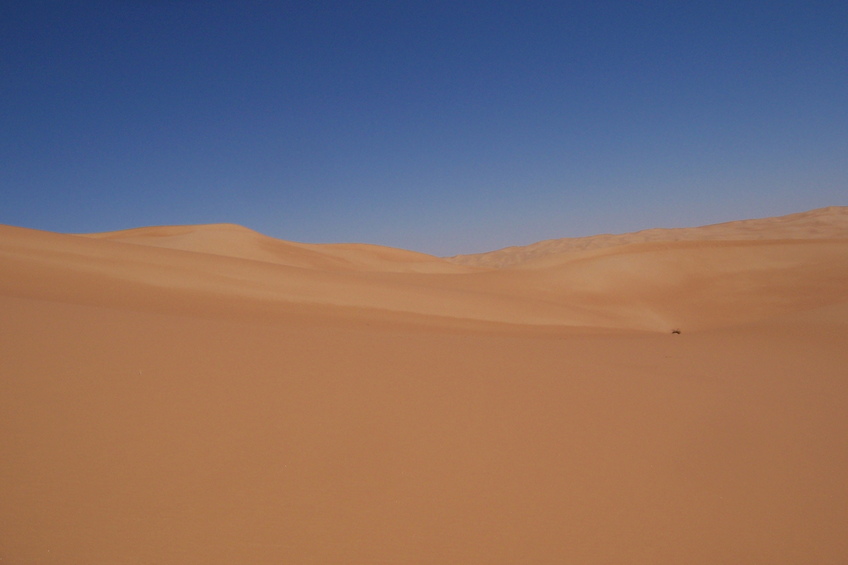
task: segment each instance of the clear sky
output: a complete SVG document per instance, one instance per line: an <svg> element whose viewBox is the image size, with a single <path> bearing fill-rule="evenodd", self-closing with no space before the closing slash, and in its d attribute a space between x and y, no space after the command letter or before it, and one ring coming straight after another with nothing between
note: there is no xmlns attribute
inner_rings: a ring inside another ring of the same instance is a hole
<svg viewBox="0 0 848 565"><path fill-rule="evenodd" d="M61 232L92 232L162 224L237 223L278 238L308 242L367 242L443 255L484 251L546 239L661 227L690 226L848 204L848 1L475 1L453 0L321 1L7 0L0 7L0 223Z"/></svg>

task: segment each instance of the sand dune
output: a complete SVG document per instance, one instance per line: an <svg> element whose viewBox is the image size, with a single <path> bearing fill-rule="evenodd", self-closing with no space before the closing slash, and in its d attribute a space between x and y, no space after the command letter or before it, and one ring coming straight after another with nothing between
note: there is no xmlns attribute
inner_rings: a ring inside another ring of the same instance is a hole
<svg viewBox="0 0 848 565"><path fill-rule="evenodd" d="M455 256L448 259L458 264L497 268L515 265L550 255L578 252L637 243L688 241L723 241L789 239L819 239L848 238L848 206L834 206L780 217L736 221L693 228L651 229L625 234L607 234L576 238L566 238L542 241L530 245L512 247L485 253Z"/></svg>
<svg viewBox="0 0 848 565"><path fill-rule="evenodd" d="M848 562L848 451L848 239L845 208L830 208L792 216L697 228L547 242L457 261L373 245L314 245L280 241L234 225L154 227L79 236L0 226L0 563L382 563L413 564L471 563L796 564Z"/></svg>
<svg viewBox="0 0 848 565"><path fill-rule="evenodd" d="M848 300L844 281L848 278L847 209L833 208L788 217L695 228L674 240L644 242L644 232L621 237L616 245L561 251L549 246L544 254L514 248L510 268L469 267L419 253L371 245L314 245L280 241L236 225L152 227L78 237L5 227L4 250L9 273L2 283L8 293L37 298L45 280L64 279L65 283L45 290L48 296L79 302L115 305L135 299L146 303L159 296L164 303L182 292L189 303L197 292L218 296L223 303L235 298L257 301L280 308L302 305L342 307L372 314L401 313L441 319L512 324L668 331L676 327L695 330L747 322L766 317ZM757 238L729 239L736 233L757 234ZM693 240L699 229L706 234L702 241Z"/></svg>
<svg viewBox="0 0 848 565"><path fill-rule="evenodd" d="M409 272L365 271L346 267L327 267L324 258L309 257L322 268L298 267L272 262L160 247L10 228L5 228L2 255L8 273L0 284L0 289L10 295L116 307L156 307L168 311L174 307L207 313L240 308L251 302L254 309L333 308L338 315L381 316L388 314L414 314L431 318L433 323L455 320L525 324L543 324L597 325L598 315L583 312L579 306L550 304L536 299L510 295L510 288L438 273L417 273L418 263L414 263ZM445 264L449 270L469 271L464 267L457 267L433 257L432 262ZM355 261L366 255L358 246L351 254ZM403 252L386 249L381 255L393 258ZM370 253L381 265L387 261L377 253ZM243 247L238 249L246 256L257 250ZM211 308L198 298L213 302Z"/></svg>
<svg viewBox="0 0 848 565"><path fill-rule="evenodd" d="M577 303L603 304L611 308L640 309L646 322L655 317L657 324L642 328L661 330L670 326L692 330L727 326L820 306L845 302L848 277L848 239L720 241L634 244L566 255L551 255L522 263L518 268L536 280L537 285L546 285L551 293Z"/></svg>
<svg viewBox="0 0 848 565"><path fill-rule="evenodd" d="M374 245L360 244L308 244L284 241L268 237L247 228L232 224L214 224L212 225L151 227L85 235L92 238L255 260L297 267L350 270L365 270L387 272L468 272L468 269L425 254Z"/></svg>

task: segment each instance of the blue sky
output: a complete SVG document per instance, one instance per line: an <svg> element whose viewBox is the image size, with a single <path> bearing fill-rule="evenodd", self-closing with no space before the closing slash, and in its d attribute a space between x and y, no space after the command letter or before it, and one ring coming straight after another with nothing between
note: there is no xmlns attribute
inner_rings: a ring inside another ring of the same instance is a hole
<svg viewBox="0 0 848 565"><path fill-rule="evenodd" d="M848 8L847 2L721 2L374 1L328 2L114 0L110 2L26 0L0 3L0 223L63 232L95 232L150 225L233 222L282 239L310 242L367 242L443 255L477 252L553 238L703 224L848 204Z"/></svg>

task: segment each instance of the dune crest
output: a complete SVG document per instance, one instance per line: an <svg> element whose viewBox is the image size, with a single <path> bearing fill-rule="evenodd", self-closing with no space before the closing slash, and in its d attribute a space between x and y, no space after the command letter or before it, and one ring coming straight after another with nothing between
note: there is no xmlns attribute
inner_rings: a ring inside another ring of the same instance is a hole
<svg viewBox="0 0 848 565"><path fill-rule="evenodd" d="M779 217L735 221L692 228L657 228L622 234L606 234L583 237L546 240L528 245L511 247L489 252L449 257L449 261L459 264L492 268L501 268L517 265L550 255L586 251L631 244L652 242L754 240L775 239L817 239L848 238L848 206L833 206Z"/></svg>
<svg viewBox="0 0 848 565"><path fill-rule="evenodd" d="M205 224L207 225L156 226L101 233L79 234L90 238L247 259L298 267L334 270L366 270L400 272L466 272L468 268L462 268L443 259L421 253L368 244L312 244L291 242L266 236L248 228L234 224Z"/></svg>

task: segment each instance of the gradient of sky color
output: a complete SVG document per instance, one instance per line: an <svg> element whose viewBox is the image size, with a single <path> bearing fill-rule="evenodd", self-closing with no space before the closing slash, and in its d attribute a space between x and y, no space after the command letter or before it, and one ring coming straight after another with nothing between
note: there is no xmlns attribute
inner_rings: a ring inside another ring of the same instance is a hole
<svg viewBox="0 0 848 565"><path fill-rule="evenodd" d="M282 239L310 242L367 242L443 255L484 251L551 238L702 224L784 214L848 202L848 3L841 1L462 1L373 1L327 2L114 0L109 2L14 0L0 5L0 223L61 232L95 232L150 225L233 222Z"/></svg>

